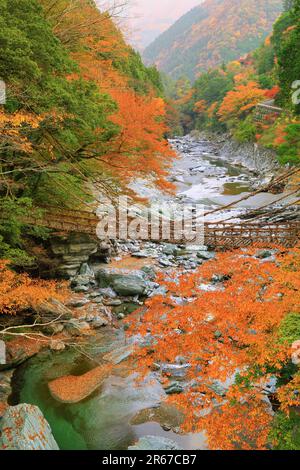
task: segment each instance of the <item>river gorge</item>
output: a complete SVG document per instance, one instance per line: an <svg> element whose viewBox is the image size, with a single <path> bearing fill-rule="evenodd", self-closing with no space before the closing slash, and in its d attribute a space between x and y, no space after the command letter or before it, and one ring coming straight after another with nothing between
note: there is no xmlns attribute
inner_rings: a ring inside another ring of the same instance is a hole
<svg viewBox="0 0 300 470"><path fill-rule="evenodd" d="M208 263L216 255L205 247L188 245L176 246L165 243L126 241L117 241L116 252L105 263L91 259L72 280L74 297L67 306L74 310L79 331L71 345L58 352L45 349L16 368L12 380L12 392L9 398L9 405L27 403L38 406L49 423L59 449L125 450L134 446L139 439L152 437L164 448L195 449L207 449L205 433L183 435L179 428L184 418L176 408L164 403L164 399L173 393L184 393L186 365L182 360L175 364L165 364L172 381L171 388L165 389L159 371L153 371L140 383L136 381L136 373L132 373L131 366L132 345L143 340L139 337L127 337L126 332L126 319L141 308L145 299L165 292L155 278L157 272L167 276L172 272L192 272L204 263ZM171 169L169 179L176 185L176 193L173 197L161 195L150 183L140 180L134 182L132 186L138 194L153 201L164 200L179 203L188 202L202 204L207 212L239 200L276 174L276 169L267 168L264 173L259 169L243 165L243 156L239 159L229 157L223 152L224 144L203 140L198 140L188 137L172 139L171 144L179 154ZM118 365L117 369L91 394L78 403L60 403L49 392L48 383L59 377L71 375L80 376L105 362ZM227 217L237 221L248 209L257 209L269 203L275 204L283 195L264 192L239 202L232 209L211 215L208 220L218 220ZM94 335L78 338L83 324L90 324L94 329ZM216 280L208 285L203 285L203 291L216 289ZM115 274L124 277L121 284L116 284ZM226 389L226 383L220 381L217 386ZM268 252L260 257L272 257L274 253ZM176 302L187 302L184 298L178 297Z"/></svg>

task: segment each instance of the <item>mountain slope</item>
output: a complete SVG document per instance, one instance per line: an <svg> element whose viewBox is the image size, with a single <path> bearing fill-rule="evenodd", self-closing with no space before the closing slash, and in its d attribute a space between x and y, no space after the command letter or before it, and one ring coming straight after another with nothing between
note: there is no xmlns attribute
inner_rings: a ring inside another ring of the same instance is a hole
<svg viewBox="0 0 300 470"><path fill-rule="evenodd" d="M270 32L274 22L282 10L282 0L205 0L202 4L194 8L184 15L171 27L154 41L144 52L144 58L147 63L156 64L158 68L174 78L186 75L193 79L201 72L224 62L228 62L235 59L257 47Z"/></svg>

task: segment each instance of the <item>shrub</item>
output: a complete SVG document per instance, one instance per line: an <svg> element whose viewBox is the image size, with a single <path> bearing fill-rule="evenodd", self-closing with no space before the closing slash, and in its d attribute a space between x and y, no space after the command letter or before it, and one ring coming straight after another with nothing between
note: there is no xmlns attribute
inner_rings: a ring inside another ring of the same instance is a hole
<svg viewBox="0 0 300 470"><path fill-rule="evenodd" d="M287 342L290 344L298 340L300 340L300 314L298 313L291 313L286 316L281 324L279 332L280 337L282 341Z"/></svg>
<svg viewBox="0 0 300 470"><path fill-rule="evenodd" d="M63 300L66 296L66 290L63 285L59 285L53 281L45 281L33 279L26 274L18 274L8 268L8 262L5 260L0 260L0 314L15 315L24 310L34 307L51 298L55 298L58 300Z"/></svg>
<svg viewBox="0 0 300 470"><path fill-rule="evenodd" d="M255 124L253 122L251 117L247 117L244 121L240 121L234 133L234 137L237 141L241 143L245 142L254 141L257 133L257 129Z"/></svg>

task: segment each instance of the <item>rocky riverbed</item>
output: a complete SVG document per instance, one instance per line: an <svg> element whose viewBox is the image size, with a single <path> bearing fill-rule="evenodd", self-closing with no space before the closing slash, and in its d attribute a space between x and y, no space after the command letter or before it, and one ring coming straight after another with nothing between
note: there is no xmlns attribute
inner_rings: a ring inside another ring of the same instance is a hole
<svg viewBox="0 0 300 470"><path fill-rule="evenodd" d="M159 243L135 241L104 242L98 243L79 234L53 241L53 252L60 257L62 274L70 277L73 294L65 305L51 301L41 307L37 313L41 323L48 323L40 329L47 339L37 347L25 340L7 341L5 353L1 352L0 361L0 417L0 444L6 446L3 424L11 419L12 407L24 403L37 406L49 423L53 434L49 433L45 448L58 446L62 449L127 449L137 445L141 448L161 448L206 449L205 435L182 435L179 428L183 418L177 410L165 404L163 399L168 395L184 392L186 372L189 366L182 361L175 364L166 364L149 375L142 384L137 385L130 367L133 345L146 338L125 338L126 318L142 307L146 299L157 294L166 294L165 288L157 282L157 274L161 273L166 277L171 273L191 272L215 257L215 253L201 245ZM176 194L172 197L163 195L148 182L136 181L132 186L140 195L150 197L152 201L197 202L209 211L235 201L271 177L270 173L257 174L256 170L222 154L222 146L205 140L196 141L189 137L175 139L170 142L180 155L170 172L170 179L176 186ZM239 203L229 214L234 218L240 217L247 208L258 208L270 201L275 204L280 195L264 193ZM14 409L22 415L30 434L30 426L38 433L36 407ZM214 290L223 283L217 274L210 284L201 286L205 290ZM12 424L10 437L14 447L21 446L19 434L15 433ZM262 260L275 256L270 250L261 250L256 255ZM165 372L171 379L171 385L164 389L162 377ZM173 300L185 304L190 299L178 297ZM79 375L85 383L83 395L80 383ZM225 384L215 384L221 391ZM104 372L103 367L109 367L109 373ZM217 217L225 217L221 210Z"/></svg>
<svg viewBox="0 0 300 470"><path fill-rule="evenodd" d="M170 181L174 183L176 188L176 196L171 198L161 193L147 181L139 180L132 183L132 187L139 195L150 198L152 202L165 203L171 202L202 205L204 213L209 213L205 218L205 222L224 220L224 216L232 221L237 220L250 210L257 211L270 205L269 213L282 207L282 203L286 205L296 201L297 197L288 186L283 185L275 186L274 190L261 192L251 196L252 192L272 182L284 169L278 165L274 152L254 145L238 144L228 136L215 136L211 137L198 135L197 139L190 136L171 139L170 143L179 156L170 170ZM284 215L287 219L300 218L299 211L296 207L291 207ZM227 208L231 203L235 203L233 207ZM223 212L222 207L226 208Z"/></svg>

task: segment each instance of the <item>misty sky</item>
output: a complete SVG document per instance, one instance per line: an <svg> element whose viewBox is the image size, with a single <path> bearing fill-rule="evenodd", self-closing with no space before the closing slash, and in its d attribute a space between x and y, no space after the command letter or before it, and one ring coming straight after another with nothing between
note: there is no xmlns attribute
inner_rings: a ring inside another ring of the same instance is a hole
<svg viewBox="0 0 300 470"><path fill-rule="evenodd" d="M181 16L195 6L200 4L202 0L127 0L128 5L122 14L129 30L128 38L131 43L140 48L143 48L152 42L160 33L164 31L176 21ZM122 0L96 0L100 7L106 4L110 6Z"/></svg>
<svg viewBox="0 0 300 470"><path fill-rule="evenodd" d="M167 29L176 20L183 14L190 10L193 7L200 4L202 0L131 0L131 5L128 10L128 16L132 17L129 21L131 26L133 43L137 44L141 47L145 47L148 44L163 31Z"/></svg>

